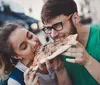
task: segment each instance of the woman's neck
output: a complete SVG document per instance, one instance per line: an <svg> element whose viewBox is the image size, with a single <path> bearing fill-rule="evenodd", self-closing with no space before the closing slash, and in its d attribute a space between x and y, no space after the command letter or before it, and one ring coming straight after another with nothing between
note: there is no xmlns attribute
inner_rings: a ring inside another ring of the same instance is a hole
<svg viewBox="0 0 100 85"><path fill-rule="evenodd" d="M21 59L20 62L26 66L29 67L31 66L33 61L31 60L25 59Z"/></svg>

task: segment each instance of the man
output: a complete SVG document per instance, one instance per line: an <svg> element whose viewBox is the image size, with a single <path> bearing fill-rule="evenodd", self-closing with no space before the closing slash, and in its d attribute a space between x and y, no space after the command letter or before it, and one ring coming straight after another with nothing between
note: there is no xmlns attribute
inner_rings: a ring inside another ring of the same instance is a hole
<svg viewBox="0 0 100 85"><path fill-rule="evenodd" d="M80 18L78 14L76 3L72 0L47 0L42 9L41 16L42 21L44 25L43 31L48 34L54 39L56 39L66 35L75 34L77 33L78 35L78 39L77 37L78 44L75 46L68 49L64 56L61 56L61 59L64 63L66 70L69 75L70 79L68 77L67 80L71 80L73 85L99 85L100 83L100 54L99 56L100 50L100 25L93 25L89 27L87 27L81 24L80 22ZM57 73L60 75L63 75L61 74ZM47 63L46 63L47 65L49 64ZM70 83L67 84L70 85ZM63 83L62 85L64 85Z"/></svg>

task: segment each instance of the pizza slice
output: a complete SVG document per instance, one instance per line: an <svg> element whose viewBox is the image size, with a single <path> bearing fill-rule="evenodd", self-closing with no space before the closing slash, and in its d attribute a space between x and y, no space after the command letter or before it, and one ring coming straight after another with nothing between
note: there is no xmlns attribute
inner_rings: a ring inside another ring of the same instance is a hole
<svg viewBox="0 0 100 85"><path fill-rule="evenodd" d="M77 39L77 34L73 35L71 35L67 37L65 36L55 40L54 42L46 45L40 45L37 49L35 53L34 63L34 67L33 70L37 70L38 68L38 67L37 63L40 62L41 64L45 63L46 58L47 59L51 60L61 54L62 54L68 49L72 46L77 44L76 37Z"/></svg>

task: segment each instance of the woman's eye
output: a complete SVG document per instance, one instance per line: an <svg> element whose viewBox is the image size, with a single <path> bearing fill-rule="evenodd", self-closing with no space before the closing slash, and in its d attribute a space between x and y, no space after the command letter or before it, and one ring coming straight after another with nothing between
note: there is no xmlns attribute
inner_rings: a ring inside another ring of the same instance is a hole
<svg viewBox="0 0 100 85"><path fill-rule="evenodd" d="M29 35L28 38L31 39L33 38L33 35Z"/></svg>
<svg viewBox="0 0 100 85"><path fill-rule="evenodd" d="M25 50L27 48L27 44L25 42L21 47L22 50Z"/></svg>

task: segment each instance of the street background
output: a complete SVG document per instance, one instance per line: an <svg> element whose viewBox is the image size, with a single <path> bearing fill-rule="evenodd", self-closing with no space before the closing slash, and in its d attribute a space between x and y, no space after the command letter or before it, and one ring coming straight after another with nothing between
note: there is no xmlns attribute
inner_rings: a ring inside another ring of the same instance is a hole
<svg viewBox="0 0 100 85"><path fill-rule="evenodd" d="M38 35L39 39L42 41L43 41L44 44L48 42L48 41L52 39L45 39L47 38L47 34L46 36L43 32L40 32L40 30L42 27L43 26L41 20L40 16L42 7L46 0L0 0L0 24L1 26L4 22L8 21L13 22L20 22L24 24L25 28L33 32ZM76 4L77 2L78 10L79 14L81 18L81 23L86 24L84 25L99 24L100 22L100 0L75 0Z"/></svg>

